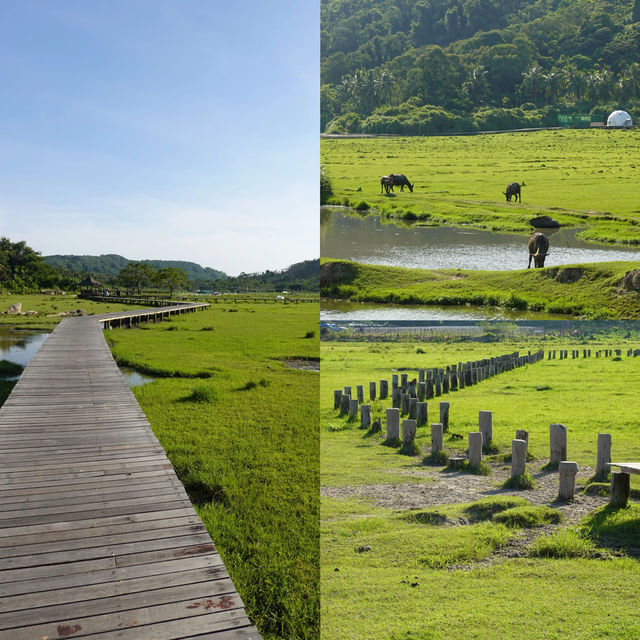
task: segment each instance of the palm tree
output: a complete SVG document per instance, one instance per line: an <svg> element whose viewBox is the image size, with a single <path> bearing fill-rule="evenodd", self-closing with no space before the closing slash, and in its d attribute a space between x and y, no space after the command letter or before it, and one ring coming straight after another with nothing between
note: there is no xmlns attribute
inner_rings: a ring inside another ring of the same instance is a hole
<svg viewBox="0 0 640 640"><path fill-rule="evenodd" d="M545 87L545 77L544 70L539 66L535 66L523 73L522 76L521 90L532 98L537 107L538 104L538 98L543 95Z"/></svg>
<svg viewBox="0 0 640 640"><path fill-rule="evenodd" d="M469 73L466 80L462 85L462 90L469 98L476 107L483 99L484 99L488 92L487 71L485 67L480 65L473 68Z"/></svg>

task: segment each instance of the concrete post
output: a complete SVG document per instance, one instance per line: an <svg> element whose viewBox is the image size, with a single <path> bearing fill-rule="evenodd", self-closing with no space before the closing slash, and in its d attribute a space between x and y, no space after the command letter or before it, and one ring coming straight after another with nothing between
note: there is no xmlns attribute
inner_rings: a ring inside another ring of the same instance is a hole
<svg viewBox="0 0 640 640"><path fill-rule="evenodd" d="M351 396L352 394L352 387L350 386L346 387L344 387L344 394Z"/></svg>
<svg viewBox="0 0 640 640"><path fill-rule="evenodd" d="M360 408L361 426L362 429L368 428L371 424L371 405L367 405L363 404Z"/></svg>
<svg viewBox="0 0 640 640"><path fill-rule="evenodd" d="M424 382L418 382L417 389L417 396L419 401L422 402L425 400L426 392L426 383Z"/></svg>
<svg viewBox="0 0 640 640"><path fill-rule="evenodd" d="M364 401L364 389L363 385L357 385L357 399L359 403L363 403Z"/></svg>
<svg viewBox="0 0 640 640"><path fill-rule="evenodd" d="M405 419L402 426L402 432L403 447L407 447L413 444L415 437L417 425L415 420Z"/></svg>
<svg viewBox="0 0 640 640"><path fill-rule="evenodd" d="M479 431L483 437L483 445L486 447L492 439L492 411L480 410L478 419L479 423Z"/></svg>
<svg viewBox="0 0 640 640"><path fill-rule="evenodd" d="M440 402L439 409L440 407L440 423L442 423L444 432L447 431L449 427L449 412L450 402Z"/></svg>
<svg viewBox="0 0 640 640"><path fill-rule="evenodd" d="M611 434L605 433L599 433L597 440L597 453L596 476L603 478L605 478L609 469L606 465L611 462Z"/></svg>
<svg viewBox="0 0 640 640"><path fill-rule="evenodd" d="M565 426L561 424L550 424L550 463L558 463L567 459L567 431Z"/></svg>
<svg viewBox="0 0 640 640"><path fill-rule="evenodd" d="M630 475L621 471L611 471L610 505L617 507L626 507L630 493Z"/></svg>
<svg viewBox="0 0 640 640"><path fill-rule="evenodd" d="M334 390L334 410L339 408L340 406L340 400L342 393L342 389L337 389L339 390Z"/></svg>
<svg viewBox="0 0 640 640"><path fill-rule="evenodd" d="M376 399L376 383L372 380L369 384L369 399L372 401Z"/></svg>
<svg viewBox="0 0 640 640"><path fill-rule="evenodd" d="M398 374L392 374L392 389L398 388L399 386L399 378Z"/></svg>
<svg viewBox="0 0 640 640"><path fill-rule="evenodd" d="M409 413L410 405L409 407L410 399L410 395L406 393L402 393L401 396L401 414L404 415L410 414Z"/></svg>
<svg viewBox="0 0 640 640"><path fill-rule="evenodd" d="M408 385L408 374L401 374L401 389L402 393L407 393Z"/></svg>
<svg viewBox="0 0 640 640"><path fill-rule="evenodd" d="M471 467L477 468L481 465L482 457L483 434L479 432L469 432L468 436L469 446L469 463Z"/></svg>
<svg viewBox="0 0 640 640"><path fill-rule="evenodd" d="M526 441L528 446L528 431L524 430L516 430L516 439L522 440Z"/></svg>
<svg viewBox="0 0 640 640"><path fill-rule="evenodd" d="M422 426L428 422L428 402L423 402L417 401L417 407L416 420L418 426Z"/></svg>
<svg viewBox="0 0 640 640"><path fill-rule="evenodd" d="M401 391L399 387L395 387L397 388L392 389L392 404L393 408L397 408L400 409L401 407Z"/></svg>
<svg viewBox="0 0 640 640"><path fill-rule="evenodd" d="M388 396L388 380L380 380L380 399L386 399Z"/></svg>
<svg viewBox="0 0 640 640"><path fill-rule="evenodd" d="M575 491L575 478L578 471L578 464L575 462L561 461L559 465L559 487L558 500L573 500Z"/></svg>
<svg viewBox="0 0 640 640"><path fill-rule="evenodd" d="M344 416L344 415L348 414L349 410L350 396L346 394L341 394L340 409L340 416Z"/></svg>
<svg viewBox="0 0 640 640"><path fill-rule="evenodd" d="M524 474L526 469L526 455L527 443L523 440L514 439L512 442L512 456L511 477L519 476Z"/></svg>
<svg viewBox="0 0 640 640"><path fill-rule="evenodd" d="M388 408L386 411L386 426L387 440L390 441L398 440L400 436L400 410L397 408Z"/></svg>
<svg viewBox="0 0 640 640"><path fill-rule="evenodd" d="M432 379L428 379L426 383L426 393L425 398L428 400L433 398L434 396L434 387Z"/></svg>
<svg viewBox="0 0 640 640"><path fill-rule="evenodd" d="M349 408L349 419L354 419L357 417L358 413L359 403L357 399L350 399Z"/></svg>
<svg viewBox="0 0 640 640"><path fill-rule="evenodd" d="M443 429L442 424L438 423L432 423L431 426L431 452L435 453L443 449Z"/></svg>
<svg viewBox="0 0 640 640"><path fill-rule="evenodd" d="M410 397L409 404L409 417L417 421L417 410L418 400L419 399Z"/></svg>

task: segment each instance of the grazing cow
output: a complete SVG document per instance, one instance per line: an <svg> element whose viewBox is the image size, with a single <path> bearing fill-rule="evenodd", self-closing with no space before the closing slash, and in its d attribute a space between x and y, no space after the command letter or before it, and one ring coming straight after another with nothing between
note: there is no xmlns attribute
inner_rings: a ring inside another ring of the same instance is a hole
<svg viewBox="0 0 640 640"><path fill-rule="evenodd" d="M548 254L549 244L548 238L541 232L536 232L530 237L528 244L529 258L528 269L531 265L531 260L533 257L535 269L544 267L545 258Z"/></svg>
<svg viewBox="0 0 640 640"><path fill-rule="evenodd" d="M410 183L406 176L402 174L389 174L389 178L393 179L393 186L400 186L402 192L405 185L409 187L410 192L413 192L413 187L414 185Z"/></svg>
<svg viewBox="0 0 640 640"><path fill-rule="evenodd" d="M380 180L381 184L381 194L383 190L383 188L387 195L388 195L390 191L393 191L393 180L391 177L387 176L382 176Z"/></svg>
<svg viewBox="0 0 640 640"><path fill-rule="evenodd" d="M512 197L515 196L515 202L521 201L521 186L526 186L524 182L522 184L514 183L507 184L506 191L502 194L506 196L506 201L510 202Z"/></svg>

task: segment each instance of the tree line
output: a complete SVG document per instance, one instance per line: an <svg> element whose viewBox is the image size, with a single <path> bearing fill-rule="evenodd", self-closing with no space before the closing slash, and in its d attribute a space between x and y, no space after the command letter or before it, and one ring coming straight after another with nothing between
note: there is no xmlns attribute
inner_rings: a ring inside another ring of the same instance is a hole
<svg viewBox="0 0 640 640"><path fill-rule="evenodd" d="M596 4L588 0L351 0L322 0L321 127L326 132L425 133L555 125L559 114L590 114L602 118L615 108L624 108L632 114L640 108L640 0L623 4L602 0Z"/></svg>
<svg viewBox="0 0 640 640"><path fill-rule="evenodd" d="M25 241L14 242L3 236L0 240L0 291L14 293L28 293L46 289L77 291L81 282L90 276L100 283L93 288L102 289L119 289L139 293L149 288L168 292L171 298L177 291L200 289L226 291L278 291L282 289L316 291L319 287L319 260L311 260L297 263L283 270L249 274L243 273L236 277L227 276L223 272L201 267L192 263L172 263L192 265L191 270L201 276L193 279L185 269L174 266L155 266L149 261L129 261L119 256L105 256L110 264L117 264L121 266L116 273L107 274L89 270L78 270L63 266L53 266L38 252L29 247ZM98 264L98 256L78 256L85 264ZM171 261L156 261L162 264L171 265ZM216 278L209 277L212 272Z"/></svg>

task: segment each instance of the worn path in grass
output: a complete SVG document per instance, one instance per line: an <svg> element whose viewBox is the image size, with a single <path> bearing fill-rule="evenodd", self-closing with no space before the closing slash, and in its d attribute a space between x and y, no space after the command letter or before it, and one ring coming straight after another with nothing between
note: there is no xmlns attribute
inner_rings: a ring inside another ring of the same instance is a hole
<svg viewBox="0 0 640 640"><path fill-rule="evenodd" d="M604 506L607 496L578 495L574 504L557 504L558 474L541 469L548 459L548 423L561 422L568 428L568 459L579 461L581 485L592 475L596 457L596 435L601 431L613 433L613 456L636 459L640 456L640 433L634 399L640 373L638 358L541 361L429 402L429 414L437 417L439 399L450 401L450 431L462 434L477 430L478 410L494 410L494 441L498 449L490 476L475 476L422 465L422 456L404 456L381 444L385 435L370 434L333 411L333 389L364 384L366 398L369 380L391 379L392 370L412 371L539 347L592 349L637 346L632 337L593 338L581 343L525 340L506 344L323 343L321 392L322 548L323 638L411 640L462 637L489 640L496 637L531 640L542 638L636 638L640 631L634 607L628 605L640 595L640 571L636 555L640 509L633 505L622 513L609 513ZM521 427L529 431L530 450L535 459L528 464L538 488L526 491L499 490L510 468L502 456L510 452L510 440ZM559 510L560 523L516 524L518 509L538 518L549 508ZM445 436L445 448L450 454L464 453L466 442ZM428 428L419 427L417 441L424 453L429 445ZM373 402L373 417L383 416L388 402ZM481 517L480 500L492 500L492 513ZM525 501L509 512L511 495ZM498 511L503 511L505 521L496 520Z"/></svg>
<svg viewBox="0 0 640 640"><path fill-rule="evenodd" d="M640 131L602 130L561 130L446 137L395 137L352 139L322 139L321 144L321 160L332 182L334 193L333 203L376 209L387 215L416 221L420 224L442 224L465 225L493 231L530 231L529 219L541 215L549 215L563 226L582 228L579 235L587 241L640 244L640 184L637 179L640 157ZM415 184L413 193L397 188L390 197L380 193L380 177L390 173L404 173ZM522 190L522 203L506 202L503 192L510 182L526 183Z"/></svg>
<svg viewBox="0 0 640 640"><path fill-rule="evenodd" d="M572 315L581 317L635 319L640 317L640 262L618 262L570 265L558 267L509 271L470 271L457 269L427 270L361 264L344 260L321 259L321 292L324 297L363 302L457 306L466 304Z"/></svg>

